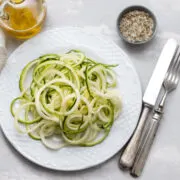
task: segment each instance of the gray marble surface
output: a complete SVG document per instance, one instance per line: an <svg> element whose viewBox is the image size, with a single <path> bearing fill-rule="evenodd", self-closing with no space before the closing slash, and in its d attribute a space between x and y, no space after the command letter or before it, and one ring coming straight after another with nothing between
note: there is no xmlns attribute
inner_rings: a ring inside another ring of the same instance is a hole
<svg viewBox="0 0 180 180"><path fill-rule="evenodd" d="M169 37L173 37L180 41L180 26L179 22L180 16L180 0L128 0L124 1L120 0L47 0L48 8L48 13L47 20L45 24L44 30L50 29L54 27L73 26L84 27L93 33L101 33L115 41L130 57L136 68L141 80L143 91L146 86L154 68L163 45ZM6 140L1 131L0 132L0 180L72 180L79 180L83 179L90 180L119 180L117 179L129 180L133 178L126 172L122 172L117 166L119 155L118 154L104 164L87 170L75 172L59 172L45 169L35 165L22 157ZM165 114L155 142L143 174L139 179L146 180L167 180L171 179L176 180L180 179L180 128L180 115L179 110L180 88L179 88L169 96L167 105L165 109ZM156 14L158 22L158 31L154 40L145 46L133 47L124 44L119 37L116 30L116 19L120 11L127 6L132 5L133 4L145 5ZM23 42L18 41L8 37L7 46L9 54Z"/></svg>

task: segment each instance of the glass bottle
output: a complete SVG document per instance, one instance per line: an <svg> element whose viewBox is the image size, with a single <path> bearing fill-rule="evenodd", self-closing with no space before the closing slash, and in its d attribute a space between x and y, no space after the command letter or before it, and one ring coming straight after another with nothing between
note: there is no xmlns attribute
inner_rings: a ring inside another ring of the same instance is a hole
<svg viewBox="0 0 180 180"><path fill-rule="evenodd" d="M0 27L6 31L8 33L14 37L20 39L27 39L32 37L39 33L42 28L46 15L46 4L44 0L1 0L0 3Z"/></svg>

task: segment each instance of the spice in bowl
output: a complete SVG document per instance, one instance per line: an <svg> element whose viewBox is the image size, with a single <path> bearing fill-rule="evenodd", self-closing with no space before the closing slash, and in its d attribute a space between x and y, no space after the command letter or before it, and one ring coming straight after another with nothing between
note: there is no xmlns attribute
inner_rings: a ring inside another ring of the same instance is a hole
<svg viewBox="0 0 180 180"><path fill-rule="evenodd" d="M152 17L149 13L142 10L133 10L124 14L121 19L119 25L120 31L122 35L128 42L132 43L136 43L147 42L153 35L155 27L154 28L155 24L154 20Z"/></svg>

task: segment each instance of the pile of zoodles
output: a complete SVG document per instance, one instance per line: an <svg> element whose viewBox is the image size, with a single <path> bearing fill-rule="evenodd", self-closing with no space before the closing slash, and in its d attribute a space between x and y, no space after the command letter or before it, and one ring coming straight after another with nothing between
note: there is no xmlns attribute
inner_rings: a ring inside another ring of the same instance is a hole
<svg viewBox="0 0 180 180"><path fill-rule="evenodd" d="M62 55L54 54L47 54L32 61L25 66L21 73L19 83L19 88L22 94L11 102L11 112L14 117L15 127L19 132L28 134L32 139L39 140L47 147L53 149L58 149L68 145L89 146L93 146L100 143L108 136L114 121L118 116L121 110L121 99L117 90L116 89L116 76L112 68L118 65L110 65L99 63L85 56L85 54L78 50L72 50ZM27 85L29 73L33 74L30 81Z"/></svg>

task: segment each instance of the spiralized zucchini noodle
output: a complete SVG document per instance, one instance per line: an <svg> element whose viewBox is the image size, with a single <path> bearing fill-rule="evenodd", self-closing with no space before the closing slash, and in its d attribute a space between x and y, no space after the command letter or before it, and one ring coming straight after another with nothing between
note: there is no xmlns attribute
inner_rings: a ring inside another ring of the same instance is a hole
<svg viewBox="0 0 180 180"><path fill-rule="evenodd" d="M46 54L28 63L21 72L19 83L19 87L21 95L13 100L10 107L14 120L15 127L19 133L28 134L33 140L39 140L47 147L51 149L58 149L68 145L85 146L93 146L99 144L108 136L114 121L118 116L122 108L121 98L117 89L117 84L116 75L112 68L118 65L110 65L97 62L85 56L85 54L78 50L72 50L62 55L56 54ZM28 82L29 73L32 79Z"/></svg>

